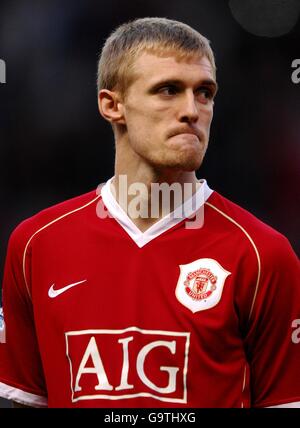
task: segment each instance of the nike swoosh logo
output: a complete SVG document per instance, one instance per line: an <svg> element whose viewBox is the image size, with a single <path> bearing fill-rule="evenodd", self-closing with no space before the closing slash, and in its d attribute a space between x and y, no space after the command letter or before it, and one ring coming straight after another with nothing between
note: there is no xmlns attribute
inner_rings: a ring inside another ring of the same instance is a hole
<svg viewBox="0 0 300 428"><path fill-rule="evenodd" d="M50 287L48 291L48 295L50 298L54 298L63 293L69 289L73 287L86 282L88 280L84 280L82 281L78 281L80 282L73 283L65 287L61 288L57 290L54 289L54 284Z"/></svg>

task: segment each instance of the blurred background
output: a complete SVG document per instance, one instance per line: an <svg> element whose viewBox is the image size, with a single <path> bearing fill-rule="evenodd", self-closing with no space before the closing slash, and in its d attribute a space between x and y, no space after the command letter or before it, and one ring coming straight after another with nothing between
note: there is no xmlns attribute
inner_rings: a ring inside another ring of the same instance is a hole
<svg viewBox="0 0 300 428"><path fill-rule="evenodd" d="M210 39L217 60L219 90L215 104L215 112L209 148L203 165L197 175L206 179L211 187L248 210L288 237L296 252L300 254L299 226L300 132L300 84L292 83L292 61L300 56L300 0L169 0L164 3L159 0L129 1L77 0L73 2L57 0L0 0L0 58L6 62L6 84L0 84L0 273L2 278L7 241L10 234L19 222L42 209L95 188L113 175L114 159L114 143L110 126L100 118L97 107L96 78L96 63L103 42L117 25L137 17L161 16L182 21L190 25ZM9 405L2 400L0 407Z"/></svg>

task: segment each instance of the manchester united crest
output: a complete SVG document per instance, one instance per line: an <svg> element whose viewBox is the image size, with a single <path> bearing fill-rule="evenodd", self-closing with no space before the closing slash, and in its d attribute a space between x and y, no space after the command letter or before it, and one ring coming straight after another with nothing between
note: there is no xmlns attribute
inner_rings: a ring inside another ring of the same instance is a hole
<svg viewBox="0 0 300 428"><path fill-rule="evenodd" d="M187 294L193 299L197 300L204 299L208 298L213 292L216 288L217 277L209 269L201 268L197 270L188 274L186 279L184 282L186 289Z"/></svg>
<svg viewBox="0 0 300 428"><path fill-rule="evenodd" d="M220 300L222 293L224 284L227 277L230 273L221 266L216 260L207 258L203 259L200 259L185 265L180 265L180 274L177 285L175 294L180 303L181 303L194 313L203 310L208 309L216 305Z"/></svg>

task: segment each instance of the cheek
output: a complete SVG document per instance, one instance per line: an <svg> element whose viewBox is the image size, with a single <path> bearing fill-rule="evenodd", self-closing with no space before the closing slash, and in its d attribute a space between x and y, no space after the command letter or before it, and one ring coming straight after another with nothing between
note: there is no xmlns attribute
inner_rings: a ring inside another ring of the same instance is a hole
<svg viewBox="0 0 300 428"><path fill-rule="evenodd" d="M149 109L145 108L145 106L140 107L139 109L135 108L128 109L125 117L128 128L131 128L136 130L143 131L143 129L151 127L156 123L159 117L160 116L154 113Z"/></svg>
<svg viewBox="0 0 300 428"><path fill-rule="evenodd" d="M138 153L142 155L147 155L148 150L150 150L152 145L151 142L155 134L154 123L156 123L152 119L149 114L147 115L143 112L133 111L127 113L126 119L127 133L130 144L134 150Z"/></svg>
<svg viewBox="0 0 300 428"><path fill-rule="evenodd" d="M210 109L203 110L201 115L202 119L202 123L204 127L205 127L209 130L213 117L213 108L208 108Z"/></svg>
<svg viewBox="0 0 300 428"><path fill-rule="evenodd" d="M165 116L157 111L153 112L149 111L140 111L128 116L126 119L128 135L132 142L135 141L135 144L142 144L147 141L148 146L152 141L157 141L163 133L165 127L161 124L165 122Z"/></svg>

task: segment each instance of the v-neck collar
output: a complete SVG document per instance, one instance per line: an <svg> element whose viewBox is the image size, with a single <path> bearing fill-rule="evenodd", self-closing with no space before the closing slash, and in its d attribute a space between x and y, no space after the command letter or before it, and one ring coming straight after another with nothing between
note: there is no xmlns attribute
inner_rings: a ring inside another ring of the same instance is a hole
<svg viewBox="0 0 300 428"><path fill-rule="evenodd" d="M198 180L201 184L198 190L194 193L192 197L187 200L175 210L156 222L145 231L143 232L138 228L119 204L115 198L111 190L111 184L114 177L113 177L104 184L101 190L102 199L107 209L111 215L120 225L132 239L140 249L141 248L154 239L184 220L193 216L207 200L213 192L209 187L205 179ZM185 213L180 218L178 213Z"/></svg>

